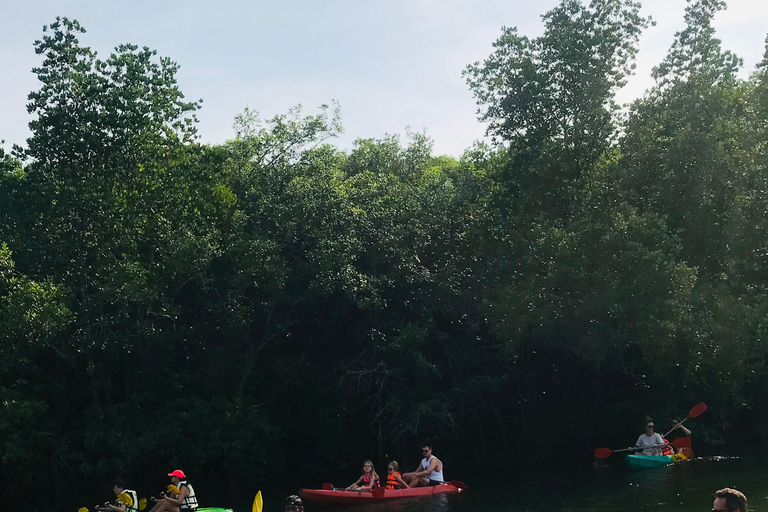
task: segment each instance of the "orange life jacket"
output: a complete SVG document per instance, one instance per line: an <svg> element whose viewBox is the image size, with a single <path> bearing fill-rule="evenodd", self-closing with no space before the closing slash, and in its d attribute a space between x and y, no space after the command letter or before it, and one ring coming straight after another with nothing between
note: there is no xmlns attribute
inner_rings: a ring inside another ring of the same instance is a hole
<svg viewBox="0 0 768 512"><path fill-rule="evenodd" d="M662 454L665 455L671 455L673 452L668 440L664 439L665 446L662 449Z"/></svg>
<svg viewBox="0 0 768 512"><path fill-rule="evenodd" d="M387 478L386 485L386 489L399 489L400 485L398 481L395 476L396 474L398 478L402 475L398 472L392 472L394 473L388 475Z"/></svg>

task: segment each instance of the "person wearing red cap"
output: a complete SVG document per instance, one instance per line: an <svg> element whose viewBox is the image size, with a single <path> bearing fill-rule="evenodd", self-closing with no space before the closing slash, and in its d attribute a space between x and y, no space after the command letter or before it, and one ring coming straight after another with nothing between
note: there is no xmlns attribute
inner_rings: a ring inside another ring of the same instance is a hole
<svg viewBox="0 0 768 512"><path fill-rule="evenodd" d="M194 490L182 470L178 469L167 474L171 479L172 484L179 490L179 494L167 494L166 497L159 499L150 512L194 512L198 507L197 499Z"/></svg>

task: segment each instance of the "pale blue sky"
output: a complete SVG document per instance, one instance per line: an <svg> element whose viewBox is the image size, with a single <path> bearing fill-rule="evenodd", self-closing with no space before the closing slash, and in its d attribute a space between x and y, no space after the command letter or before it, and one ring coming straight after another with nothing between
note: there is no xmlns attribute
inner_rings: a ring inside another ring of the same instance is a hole
<svg viewBox="0 0 768 512"><path fill-rule="evenodd" d="M38 86L30 69L40 61L31 47L43 27L60 15L78 19L89 31L80 40L104 57L118 44L128 42L150 47L181 64L178 79L188 99L204 98L199 127L202 142L221 142L233 136L232 119L247 105L268 118L300 102L308 113L334 98L341 103L345 132L335 143L349 149L356 138L380 137L387 133L404 133L406 127L425 132L435 140L435 153L458 156L476 139L483 137L484 127L476 121L474 101L460 74L466 64L487 57L502 26L517 26L522 34L536 36L542 32L540 15L557 4L557 0L408 0L381 0L187 1L7 0L0 18L0 138L10 143L23 143L27 135L26 95ZM745 74L761 59L768 25L768 0L729 0L729 9L718 17L717 29L725 47L745 58ZM620 101L630 101L651 85L650 69L662 59L673 40L674 32L682 29L685 0L646 0L643 11L655 18L659 25L648 29L642 39L637 74L620 96Z"/></svg>

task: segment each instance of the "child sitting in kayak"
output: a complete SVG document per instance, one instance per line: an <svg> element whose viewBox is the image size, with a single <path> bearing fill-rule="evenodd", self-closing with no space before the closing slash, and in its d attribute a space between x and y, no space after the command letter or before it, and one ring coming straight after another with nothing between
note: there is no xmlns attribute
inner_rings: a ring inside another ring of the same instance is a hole
<svg viewBox="0 0 768 512"><path fill-rule="evenodd" d="M386 489L390 489L409 488L409 486L401 477L399 470L399 465L396 461L392 461L388 464L387 471Z"/></svg>
<svg viewBox="0 0 768 512"><path fill-rule="evenodd" d="M380 480L378 475L375 471L373 464L370 460L365 460L363 464L363 472L359 479L348 487L345 490L369 490L380 485Z"/></svg>

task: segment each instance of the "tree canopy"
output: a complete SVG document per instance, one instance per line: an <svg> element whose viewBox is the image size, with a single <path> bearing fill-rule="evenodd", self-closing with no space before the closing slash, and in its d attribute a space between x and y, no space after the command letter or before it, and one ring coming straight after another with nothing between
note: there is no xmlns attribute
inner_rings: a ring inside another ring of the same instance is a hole
<svg viewBox="0 0 768 512"><path fill-rule="evenodd" d="M565 0L543 16L544 34L533 39L505 27L489 56L463 72L493 142L477 143L457 159L433 154L431 138L420 132L361 139L347 152L331 144L342 128L340 106L332 102L307 115L300 106L266 121L249 108L237 117L231 141L202 145L197 136L195 113L203 103L185 99L175 80L179 65L149 49L123 43L103 60L83 42L87 33L77 21L59 17L37 42L39 88L29 94L30 139L0 157L0 464L4 501L10 508L33 495L38 510L75 508L118 475L147 490L171 467L183 466L211 501L250 491L254 481L312 485L365 459L415 461L414 448L426 437L441 447L441 458L475 469L495 458L588 458L595 445L634 438L647 413L664 423L703 399L711 410L696 432L702 443L754 444L768 433L766 342L768 301L768 57L745 79L740 58L720 46L711 21L726 5L720 0L689 0L683 28L653 74L656 85L622 111L614 96L632 71L640 35L652 22L629 0ZM498 447L477 461L477 445Z"/></svg>

